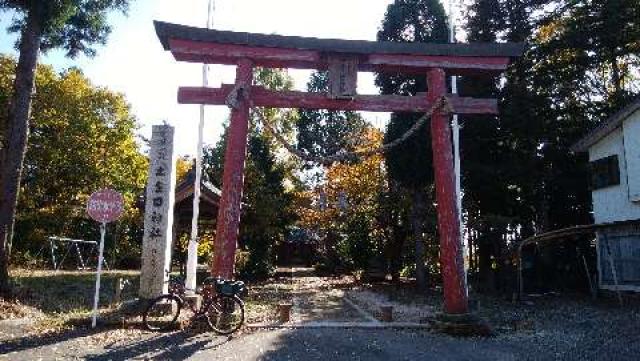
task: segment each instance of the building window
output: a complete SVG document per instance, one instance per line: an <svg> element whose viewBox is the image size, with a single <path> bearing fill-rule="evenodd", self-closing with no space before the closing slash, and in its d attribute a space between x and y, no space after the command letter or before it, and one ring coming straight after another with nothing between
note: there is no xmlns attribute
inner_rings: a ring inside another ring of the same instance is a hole
<svg viewBox="0 0 640 361"><path fill-rule="evenodd" d="M620 184L620 172L618 158L617 154L607 157L590 162L591 170L591 180L592 189L595 190L611 186Z"/></svg>

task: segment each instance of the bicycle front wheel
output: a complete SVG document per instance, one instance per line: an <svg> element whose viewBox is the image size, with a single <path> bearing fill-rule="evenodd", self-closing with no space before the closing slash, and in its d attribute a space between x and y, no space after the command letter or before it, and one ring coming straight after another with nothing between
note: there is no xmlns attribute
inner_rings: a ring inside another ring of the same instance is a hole
<svg viewBox="0 0 640 361"><path fill-rule="evenodd" d="M208 323L211 329L217 333L223 335L228 335L238 330L242 325L244 321L244 303L236 296L218 295L208 306L206 313Z"/></svg>
<svg viewBox="0 0 640 361"><path fill-rule="evenodd" d="M182 307L182 302L179 297L169 294L165 295L162 295L153 300L146 309L143 315L143 323L148 330L155 331L167 331L176 328L176 322L180 314Z"/></svg>

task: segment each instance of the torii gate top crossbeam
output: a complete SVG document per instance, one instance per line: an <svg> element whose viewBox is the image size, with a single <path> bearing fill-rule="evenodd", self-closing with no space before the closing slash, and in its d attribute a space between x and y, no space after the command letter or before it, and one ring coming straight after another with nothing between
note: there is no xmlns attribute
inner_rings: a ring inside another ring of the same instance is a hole
<svg viewBox="0 0 640 361"><path fill-rule="evenodd" d="M346 54L358 57L358 71L387 71L425 74L425 69L442 68L451 74L488 73L497 73L505 70L512 58L521 56L524 50L524 44L513 43L437 44L381 42L354 40L324 39L213 30L192 27L156 21L154 23L157 34L165 50L171 50L176 60L203 63L236 65L239 59L250 58L256 66L279 68L324 69L328 67L327 54Z"/></svg>

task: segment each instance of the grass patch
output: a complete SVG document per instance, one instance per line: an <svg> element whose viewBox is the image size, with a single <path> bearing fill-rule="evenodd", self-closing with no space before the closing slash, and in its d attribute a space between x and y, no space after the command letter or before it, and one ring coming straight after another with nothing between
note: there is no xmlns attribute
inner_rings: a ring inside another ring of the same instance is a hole
<svg viewBox="0 0 640 361"><path fill-rule="evenodd" d="M95 289L95 271L59 271L15 269L11 274L15 287L16 300L9 302L0 302L0 309L7 318L31 317L37 320L33 331L42 332L59 331L89 324ZM292 286L289 278L277 278L248 285L248 295L244 298L247 323L264 322L275 319L276 315L275 310L278 303L289 298ZM104 271L101 278L100 305L100 314L107 315L114 310L113 300L118 279L122 278L130 281L123 291L121 298L124 300L136 297L139 284L139 271Z"/></svg>
<svg viewBox="0 0 640 361"><path fill-rule="evenodd" d="M57 330L86 323L91 315L95 290L95 271L65 271L31 270L18 269L11 272L12 279L15 285L15 293L16 299L11 303L20 310L13 313L14 317L33 317L37 319L36 328L43 330L53 329ZM135 297L139 281L139 271L103 271L101 278L101 285L99 306L101 313L112 309L116 287L119 279L127 279L129 283L122 292L121 299ZM3 304L7 304L6 300Z"/></svg>

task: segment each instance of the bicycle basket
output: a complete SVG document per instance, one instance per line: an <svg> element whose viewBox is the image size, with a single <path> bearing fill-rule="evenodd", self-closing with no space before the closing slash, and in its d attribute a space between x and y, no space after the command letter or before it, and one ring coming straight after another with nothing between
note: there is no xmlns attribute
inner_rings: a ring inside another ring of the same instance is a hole
<svg viewBox="0 0 640 361"><path fill-rule="evenodd" d="M236 295L241 293L244 289L244 283L240 281L235 282L228 280L218 280L216 283L216 292L220 294L227 295Z"/></svg>

